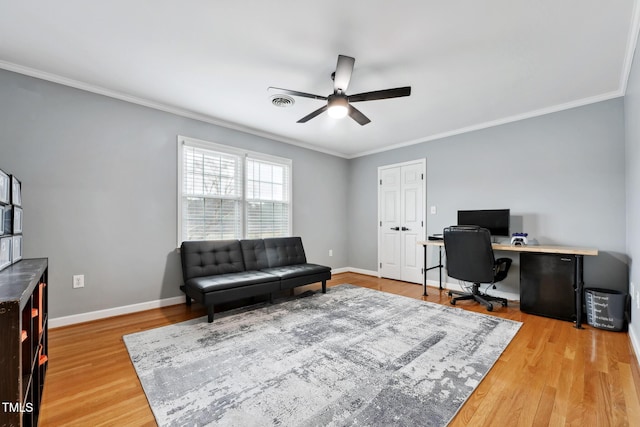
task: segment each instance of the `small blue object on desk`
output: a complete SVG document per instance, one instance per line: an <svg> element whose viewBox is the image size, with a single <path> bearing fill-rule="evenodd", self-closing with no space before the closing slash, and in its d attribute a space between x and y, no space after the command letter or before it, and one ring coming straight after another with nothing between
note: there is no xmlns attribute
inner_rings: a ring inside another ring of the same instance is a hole
<svg viewBox="0 0 640 427"><path fill-rule="evenodd" d="M512 236L511 241L511 245L520 246L524 246L528 244L528 240L527 239L528 233L513 233Z"/></svg>

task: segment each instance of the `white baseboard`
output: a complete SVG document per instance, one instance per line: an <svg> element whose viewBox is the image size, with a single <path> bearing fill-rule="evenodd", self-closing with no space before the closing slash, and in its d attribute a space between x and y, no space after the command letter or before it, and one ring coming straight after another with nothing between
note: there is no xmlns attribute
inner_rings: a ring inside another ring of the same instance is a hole
<svg viewBox="0 0 640 427"><path fill-rule="evenodd" d="M334 270L331 271L334 272L350 272L355 273L372 276L379 277L379 275L377 271L368 270L351 267L345 267L340 269ZM339 271L336 270L341 270Z"/></svg>
<svg viewBox="0 0 640 427"><path fill-rule="evenodd" d="M335 274L349 272L357 273L376 277L380 277L378 271L374 271L351 267L345 267L338 269L333 269L331 273ZM502 292L498 289L490 290L489 294L495 296L505 298L511 301L519 301L520 296L519 293ZM458 283L443 282L443 288L455 290L466 291ZM427 279L427 286L439 288L439 280L433 280ZM481 289L485 289L482 286Z"/></svg>
<svg viewBox="0 0 640 427"><path fill-rule="evenodd" d="M183 303L185 302L185 296L179 296L159 300L151 301L118 307L101 310L49 319L49 327L54 328L106 318L126 314Z"/></svg>
<svg viewBox="0 0 640 427"><path fill-rule="evenodd" d="M164 299L105 309L101 310L54 318L49 319L49 327L53 328L102 319L110 317L142 311L184 303L186 297L182 296L178 296ZM332 269L332 274L351 272L370 276L379 277L378 271L369 270L351 267L344 267L342 268ZM518 300L520 295L506 293L502 293L498 291L493 291L492 295L500 296L512 300ZM462 289L457 284L445 283L444 286L448 289ZM427 283L430 286L439 287L438 281L428 280ZM634 346L636 350L636 354L640 354L638 347Z"/></svg>
<svg viewBox="0 0 640 427"><path fill-rule="evenodd" d="M167 306L180 304L185 302L185 296L180 296L123 306L72 315L53 318L49 319L49 327L53 328L102 319L115 316L143 311ZM372 273L366 270L362 270L345 267L346 268L333 269L331 274L335 274L354 271L363 274L377 275L377 271Z"/></svg>
<svg viewBox="0 0 640 427"><path fill-rule="evenodd" d="M640 344L639 337L636 336L630 325L628 331L629 338L630 340L635 353L636 358L639 364L640 364Z"/></svg>
<svg viewBox="0 0 640 427"><path fill-rule="evenodd" d="M497 289L490 289L488 294L494 296L508 299L510 301L519 301L520 297L519 293L504 292ZM443 288L448 289L462 291L468 291L457 283L443 282ZM427 285L434 287L439 287L439 281L435 280L427 280ZM481 286L480 290L484 290L484 286Z"/></svg>
<svg viewBox="0 0 640 427"><path fill-rule="evenodd" d="M362 274L376 277L380 277L379 273L376 271L362 269L351 267L343 267L345 268L335 269L331 272L335 274L339 273L350 272ZM519 301L520 297L518 293L503 292L498 289L492 290L488 293L491 295L500 297L505 298L511 301ZM443 282L443 288L446 289L458 290L465 291L458 283ZM439 288L439 281L427 279L427 286Z"/></svg>
<svg viewBox="0 0 640 427"><path fill-rule="evenodd" d="M126 314L174 305L180 304L185 302L185 296L178 296L164 299L101 310L49 319L49 328L55 328ZM343 267L345 268L332 269L332 274L336 274L350 272L379 277L378 271L374 271L350 267ZM640 339L635 334L632 328L629 328L628 335L635 353L636 359L640 364ZM513 301L519 301L519 294L513 294L496 290L492 290L491 294L497 296ZM442 284L445 289L463 290L459 284L446 282ZM427 285L434 287L439 287L439 281L433 280L427 280Z"/></svg>

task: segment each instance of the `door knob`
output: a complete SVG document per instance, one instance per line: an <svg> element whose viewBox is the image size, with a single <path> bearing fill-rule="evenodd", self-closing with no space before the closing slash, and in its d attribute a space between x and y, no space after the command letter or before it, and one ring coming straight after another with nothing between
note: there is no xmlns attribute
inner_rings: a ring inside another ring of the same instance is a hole
<svg viewBox="0 0 640 427"><path fill-rule="evenodd" d="M390 229L392 230L399 231L400 229L400 227L391 227Z"/></svg>
<svg viewBox="0 0 640 427"><path fill-rule="evenodd" d="M409 231L409 228L403 226L401 229L403 231Z"/></svg>

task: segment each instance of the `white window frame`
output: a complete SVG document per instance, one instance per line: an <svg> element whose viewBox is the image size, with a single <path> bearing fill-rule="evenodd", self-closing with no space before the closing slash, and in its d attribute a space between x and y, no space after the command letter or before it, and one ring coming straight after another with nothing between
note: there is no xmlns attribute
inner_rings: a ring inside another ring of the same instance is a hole
<svg viewBox="0 0 640 427"><path fill-rule="evenodd" d="M183 173L183 158L184 152L183 147L186 145L193 147L239 156L244 160L240 164L240 175L242 179L241 190L241 238L245 238L247 229L247 220L246 216L247 204L247 178L246 174L247 160L249 158L285 165L289 168L289 177L287 185L288 199L288 228L287 233L290 237L293 227L293 195L292 191L293 183L293 179L292 160L285 158L238 148L226 145L179 135L177 138L177 245L179 248L183 240L182 232L183 226L182 227Z"/></svg>

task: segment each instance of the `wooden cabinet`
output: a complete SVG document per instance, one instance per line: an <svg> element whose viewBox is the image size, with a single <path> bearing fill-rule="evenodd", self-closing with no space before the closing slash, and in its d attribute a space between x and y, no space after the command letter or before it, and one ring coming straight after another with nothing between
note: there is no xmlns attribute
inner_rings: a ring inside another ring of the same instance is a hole
<svg viewBox="0 0 640 427"><path fill-rule="evenodd" d="M48 259L23 259L0 272L0 426L37 426L45 376L48 364L48 289L47 285Z"/></svg>

